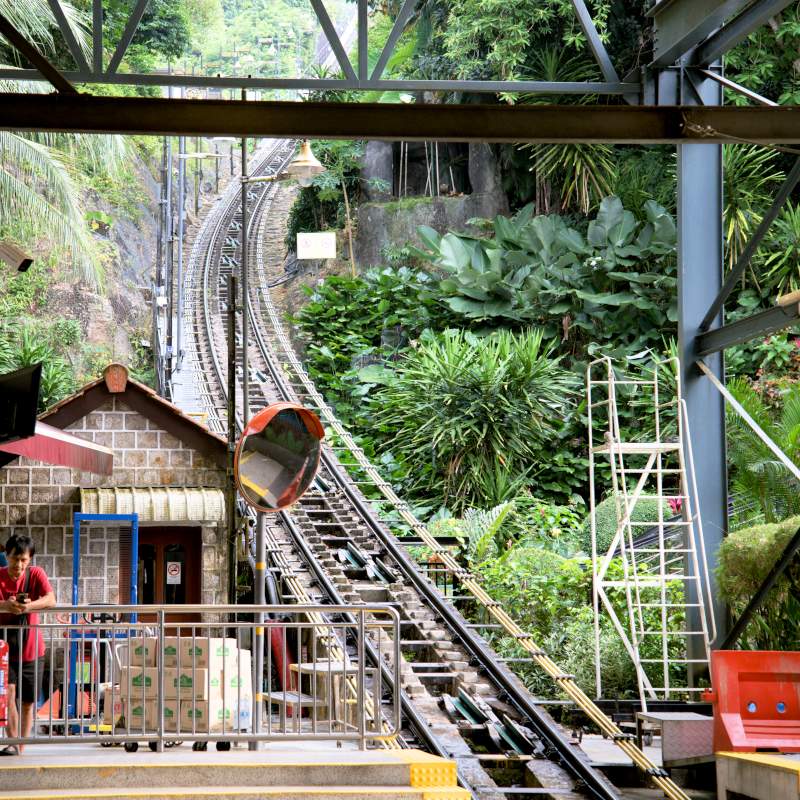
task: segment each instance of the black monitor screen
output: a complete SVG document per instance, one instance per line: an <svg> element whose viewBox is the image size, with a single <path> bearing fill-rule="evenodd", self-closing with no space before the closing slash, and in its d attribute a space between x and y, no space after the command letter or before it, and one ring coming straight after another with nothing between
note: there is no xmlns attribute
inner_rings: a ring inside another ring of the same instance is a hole
<svg viewBox="0 0 800 800"><path fill-rule="evenodd" d="M41 363L31 367L26 367L11 373L0 375L0 442L6 442L31 436L35 433L36 418L41 370Z"/></svg>

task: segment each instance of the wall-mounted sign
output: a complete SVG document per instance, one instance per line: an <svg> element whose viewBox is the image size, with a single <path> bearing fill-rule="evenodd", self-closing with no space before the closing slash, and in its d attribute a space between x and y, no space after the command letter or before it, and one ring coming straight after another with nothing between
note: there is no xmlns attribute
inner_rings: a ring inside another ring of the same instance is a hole
<svg viewBox="0 0 800 800"><path fill-rule="evenodd" d="M166 583L169 585L181 585L182 562L167 562L166 573L167 578Z"/></svg>
<svg viewBox="0 0 800 800"><path fill-rule="evenodd" d="M332 259L336 258L336 236L335 232L315 232L311 233L297 233L297 256L298 260L311 260Z"/></svg>

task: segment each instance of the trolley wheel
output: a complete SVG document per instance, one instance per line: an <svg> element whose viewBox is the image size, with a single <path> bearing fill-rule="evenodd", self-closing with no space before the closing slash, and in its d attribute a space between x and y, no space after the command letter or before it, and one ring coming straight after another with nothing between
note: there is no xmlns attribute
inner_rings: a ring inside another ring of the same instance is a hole
<svg viewBox="0 0 800 800"><path fill-rule="evenodd" d="M148 746L151 751L156 752L158 748L158 742L154 741L150 741L149 743L148 741Z"/></svg>
<svg viewBox="0 0 800 800"><path fill-rule="evenodd" d="M197 741L193 743L192 750L199 752L203 752L207 750L207 742L201 741Z"/></svg>
<svg viewBox="0 0 800 800"><path fill-rule="evenodd" d="M109 748L114 746L116 742L110 741L101 741L100 746L104 748Z"/></svg>
<svg viewBox="0 0 800 800"><path fill-rule="evenodd" d="M216 744L216 750L222 752L230 751L231 747L230 741L217 741Z"/></svg>
<svg viewBox="0 0 800 800"><path fill-rule="evenodd" d="M133 753L137 752L139 746L137 742L127 742L124 744L124 748L127 753Z"/></svg>

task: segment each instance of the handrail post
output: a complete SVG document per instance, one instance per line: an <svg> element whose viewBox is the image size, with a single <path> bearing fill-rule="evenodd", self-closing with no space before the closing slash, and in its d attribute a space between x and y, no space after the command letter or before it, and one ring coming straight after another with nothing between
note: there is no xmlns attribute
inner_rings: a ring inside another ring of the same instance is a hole
<svg viewBox="0 0 800 800"><path fill-rule="evenodd" d="M165 697L164 674L163 658L164 648L164 634L165 612L163 608L158 610L158 646L157 651L160 665L158 669L158 727L157 752L163 752L164 748L164 715Z"/></svg>
<svg viewBox="0 0 800 800"><path fill-rule="evenodd" d="M365 613L363 609L359 607L358 612L358 626L357 641L358 663L358 678L357 701L356 705L358 717L359 749L366 750L366 714L365 691L366 666L365 661Z"/></svg>

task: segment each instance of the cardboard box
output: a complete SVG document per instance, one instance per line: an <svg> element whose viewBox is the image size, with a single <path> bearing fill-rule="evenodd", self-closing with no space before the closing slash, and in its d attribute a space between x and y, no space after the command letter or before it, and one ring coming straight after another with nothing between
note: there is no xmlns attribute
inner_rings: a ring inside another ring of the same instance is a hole
<svg viewBox="0 0 800 800"><path fill-rule="evenodd" d="M165 684L165 697L170 698L205 700L224 696L234 698L252 695L252 680L250 651L241 651L241 662L224 662L224 669L195 668L183 666L176 668L164 668Z"/></svg>
<svg viewBox="0 0 800 800"><path fill-rule="evenodd" d="M113 729L124 715L124 702L120 694L120 690L119 686L113 686L113 708L112 705L112 688L107 689L104 695L102 716L101 720L102 724L111 726Z"/></svg>
<svg viewBox="0 0 800 800"><path fill-rule="evenodd" d="M120 696L124 698L130 696L141 701L142 697L146 698L155 698L158 694L158 668L154 667L122 667L119 684Z"/></svg>
<svg viewBox="0 0 800 800"><path fill-rule="evenodd" d="M159 706L157 700L147 700L143 702L134 698L130 698L124 701L125 719L131 733L136 733L142 731L157 731L159 726ZM164 704L164 732L174 732L178 730L180 707L177 699L165 699Z"/></svg>
<svg viewBox="0 0 800 800"><path fill-rule="evenodd" d="M252 697L242 695L240 704L234 699L226 702L220 697L202 701L188 701L182 700L180 704L180 728L181 732L215 733L225 731L242 731L250 730L252 726Z"/></svg>
<svg viewBox="0 0 800 800"><path fill-rule="evenodd" d="M157 657L159 644L158 637L135 637L130 639L129 643L127 661L127 666L148 667L155 667L158 663Z"/></svg>
<svg viewBox="0 0 800 800"><path fill-rule="evenodd" d="M166 667L176 667L178 664L179 642L180 642L179 637L167 636L169 637L164 637L164 648L162 656L162 665Z"/></svg>
<svg viewBox="0 0 800 800"><path fill-rule="evenodd" d="M224 661L228 670L230 663L235 664L240 652L249 652L238 650L236 640L232 638L218 638L198 636L194 637L188 636L182 636L179 641L180 660L179 665L184 668L193 666L201 668L205 667L215 670L221 670Z"/></svg>

